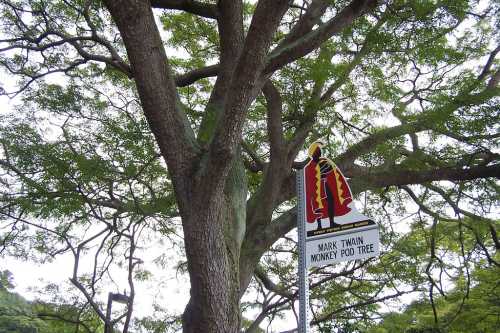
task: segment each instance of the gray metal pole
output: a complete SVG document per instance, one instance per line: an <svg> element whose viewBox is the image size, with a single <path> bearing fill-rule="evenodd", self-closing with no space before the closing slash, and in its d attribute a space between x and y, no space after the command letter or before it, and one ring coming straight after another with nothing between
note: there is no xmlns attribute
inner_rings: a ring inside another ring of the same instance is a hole
<svg viewBox="0 0 500 333"><path fill-rule="evenodd" d="M112 303L113 299L113 295L110 291L108 294L108 300L106 313L105 324L105 328L104 333L112 333L111 317Z"/></svg>
<svg viewBox="0 0 500 333"><path fill-rule="evenodd" d="M299 276L299 325L298 329L299 333L309 333L308 312L309 302L308 277L307 275L305 245L306 247L305 206L304 181L304 170L297 170L297 175L296 179L297 185L296 184L297 192L297 224L298 234L299 256L298 270Z"/></svg>

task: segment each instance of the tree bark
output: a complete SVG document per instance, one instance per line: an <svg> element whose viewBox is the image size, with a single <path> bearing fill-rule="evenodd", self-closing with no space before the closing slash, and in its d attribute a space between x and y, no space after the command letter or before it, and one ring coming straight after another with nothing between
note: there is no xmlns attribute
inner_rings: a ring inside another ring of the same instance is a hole
<svg viewBox="0 0 500 333"><path fill-rule="evenodd" d="M247 188L244 167L239 158L232 163L225 185L223 193L208 201L202 192L193 191L193 201L190 217L183 219L186 252L191 285L191 297L183 315L183 329L184 333L199 332L238 332L241 320L239 302L240 295L239 272L240 249L245 229L245 222L246 216L245 209Z"/></svg>
<svg viewBox="0 0 500 333"><path fill-rule="evenodd" d="M212 203L210 209L199 212L195 212L188 218L183 220L185 235L185 243L191 287L190 294L190 300L183 314L183 332L187 333L196 332L238 332L240 323L239 312L239 281L237 266L239 251L231 246L226 246L227 237L224 231L226 226L219 221L231 220L231 209L226 198L222 196ZM194 205L199 207L201 198L197 198Z"/></svg>
<svg viewBox="0 0 500 333"><path fill-rule="evenodd" d="M119 30L125 45L144 113L162 154L168 166L170 175L172 179L175 193L181 214L188 209L191 177L194 168L199 154L194 133L180 103L175 83L158 29L155 23L153 13L149 2L143 1L120 0L110 1L104 1Z"/></svg>

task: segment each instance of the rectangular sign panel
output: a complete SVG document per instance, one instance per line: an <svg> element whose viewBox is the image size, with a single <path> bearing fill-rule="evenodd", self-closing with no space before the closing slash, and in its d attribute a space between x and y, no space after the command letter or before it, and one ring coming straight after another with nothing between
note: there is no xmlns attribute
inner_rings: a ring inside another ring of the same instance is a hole
<svg viewBox="0 0 500 333"><path fill-rule="evenodd" d="M363 259L379 255L379 234L377 225L362 230L354 229L355 231L349 231L334 233L324 237L318 237L314 239L310 239L306 241L306 263L307 267L321 266L351 260Z"/></svg>

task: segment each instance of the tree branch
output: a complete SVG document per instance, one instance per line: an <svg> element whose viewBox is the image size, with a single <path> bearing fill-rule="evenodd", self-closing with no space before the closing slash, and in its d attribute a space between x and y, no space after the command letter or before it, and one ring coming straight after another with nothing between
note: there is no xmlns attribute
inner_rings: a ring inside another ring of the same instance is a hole
<svg viewBox="0 0 500 333"><path fill-rule="evenodd" d="M90 60L103 63L124 73L131 78L131 71L130 67L120 56L118 52L112 44L101 35L98 32L89 12L90 2L87 1L82 8L75 6L71 6L71 9L84 18L88 28L83 31L90 31L89 35L72 36L63 30L54 30L54 21L44 9L40 9L36 15L44 17L44 24L31 25L22 21L22 17L18 15L17 32L21 37L0 40L0 42L10 44L4 48L0 48L0 52L11 50L27 50L39 52L43 55L43 51L63 46L66 44L73 46L79 55L86 61ZM109 56L93 53L90 49L94 48L98 45L103 47L109 52ZM14 11L22 11L29 12L29 10L22 8L14 8ZM54 35L61 39L53 40ZM55 66L51 63L52 71ZM81 61L80 58L74 61ZM26 53L25 58L29 57ZM63 49L65 53L68 51ZM88 42L92 43L90 46Z"/></svg>
<svg viewBox="0 0 500 333"><path fill-rule="evenodd" d="M493 66L496 55L500 52L500 45L498 45L491 53L486 63L483 68L482 72L480 74L477 79L477 81L482 81L490 73L491 69L492 65Z"/></svg>
<svg viewBox="0 0 500 333"><path fill-rule="evenodd" d="M407 294L415 292L417 290L410 290L406 291L402 291L389 295L383 297L375 298L360 302L350 305L339 308L322 315L316 318L315 320L311 321L310 325L317 325L320 323L330 320L334 315L354 308L361 307L381 302L401 296Z"/></svg>
<svg viewBox="0 0 500 333"><path fill-rule="evenodd" d="M103 312L100 308L98 304L93 301L92 297L87 291L83 285L79 282L78 282L76 278L73 277L69 279L72 284L83 293L85 297L94 310L103 321L105 321L106 317Z"/></svg>
<svg viewBox="0 0 500 333"><path fill-rule="evenodd" d="M257 266L257 267L254 272L255 276L260 280L267 289L283 297L290 299L294 298L294 293L291 292L282 288L274 283L266 274L262 268L262 267Z"/></svg>
<svg viewBox="0 0 500 333"><path fill-rule="evenodd" d="M322 0L313 0L307 9L305 13L280 43L278 49L283 47L299 39L311 31L313 27L321 22L321 17L325 12L329 5L328 1Z"/></svg>
<svg viewBox="0 0 500 333"><path fill-rule="evenodd" d="M415 121L379 130L353 145L345 152L337 157L338 163L343 170L346 166L352 164L356 158L370 151L378 145L391 139L407 134L411 134L434 128L448 119L450 115L461 107L479 105L499 94L497 87L488 87L476 94L471 94L466 91L461 92L447 104L436 109L425 112L419 115ZM468 89L474 88L470 86Z"/></svg>
<svg viewBox="0 0 500 333"><path fill-rule="evenodd" d="M351 62L349 62L345 69L344 69L339 77L335 81L326 91L321 97L320 100L323 104L324 103L329 100L332 96L345 82L349 76L352 71L360 64L364 57L368 54L373 43L373 36L387 20L388 16L384 14L377 22L375 26L368 32L361 48L355 55Z"/></svg>
<svg viewBox="0 0 500 333"><path fill-rule="evenodd" d="M363 59L370 51L371 35L377 31L385 22L388 16L384 15L370 31L364 41L363 45L346 67L338 76L323 94L321 94L324 86L324 82L316 82L310 100L306 104L302 120L288 144L289 150L289 159L294 159L315 123L315 119L318 111L325 106L325 105L336 91L344 84L352 71L360 64Z"/></svg>
<svg viewBox="0 0 500 333"><path fill-rule="evenodd" d="M218 5L220 14L217 20L219 33L220 47L220 54L218 75L208 101L198 134L198 141L203 145L208 145L212 138L216 129L216 125L220 120L224 111L224 106L234 70L239 58L244 42L243 13L243 5L241 0L219 0Z"/></svg>
<svg viewBox="0 0 500 333"><path fill-rule="evenodd" d="M185 113L182 109L160 35L156 25L152 10L148 3L140 1L136 2L128 0L113 1L108 0L104 3L109 10L120 31L126 47L144 112L147 120L159 146L161 152L167 163L172 179L181 214L189 203L190 176L198 151L194 133Z"/></svg>
<svg viewBox="0 0 500 333"><path fill-rule="evenodd" d="M271 159L273 156L283 155L284 143L282 115L283 102L280 93L269 79L264 86L263 91L267 104L267 128L271 146Z"/></svg>
<svg viewBox="0 0 500 333"><path fill-rule="evenodd" d="M241 138L242 128L245 120L245 116L251 103L260 91L263 83L259 82L264 65L268 48L281 19L288 7L289 2L285 0L261 0L258 4L249 29L242 52L232 76L231 84L225 94L224 114L218 123L208 153L207 163L208 167L202 179L211 180L206 182L206 195L211 198L210 194L220 190L235 154Z"/></svg>
<svg viewBox="0 0 500 333"><path fill-rule="evenodd" d="M495 245L496 250L500 250L500 242L495 228L495 224L493 220L483 217L462 209L458 205L458 203L454 202L448 194L442 189L438 187L431 184L425 184L424 186L437 193L441 195L441 196L454 210L457 214L459 213L474 220L487 222L493 242Z"/></svg>
<svg viewBox="0 0 500 333"><path fill-rule="evenodd" d="M462 181L483 178L495 178L500 179L500 163L488 166L474 166L469 168L451 167L447 167L416 171L418 170L393 170L382 172L372 173L368 172L364 172L359 173L359 169L350 174L353 178L351 181L351 187L358 189L370 189L381 188L389 186L398 186L412 184L416 184L433 181L449 180L450 181Z"/></svg>
<svg viewBox="0 0 500 333"><path fill-rule="evenodd" d="M358 170L345 176L354 177L349 181L354 195L369 189L383 188L389 186L400 186L410 184L416 184L433 181L446 180L470 180L480 178L487 178L491 177L500 178L500 164L497 165L472 167L467 169L459 168L442 168L422 171L406 170L382 172L372 174L363 169L363 171ZM266 250L279 239L296 227L296 206L281 215L266 226L263 231L259 232L254 238L259 240L258 242L248 246L252 247L253 253L262 255Z"/></svg>
<svg viewBox="0 0 500 333"><path fill-rule="evenodd" d="M175 77L175 83L177 87L184 87L190 85L195 82L199 80L204 78L217 76L219 72L220 66L218 63L217 65L213 65L201 68L196 69Z"/></svg>
<svg viewBox="0 0 500 333"><path fill-rule="evenodd" d="M308 33L301 38L296 40L292 39L289 43L277 48L272 52L263 73L272 73L286 65L308 54L334 35L340 32L346 27L352 24L354 20L375 8L378 4L378 0L354 0L334 17L324 24L323 24L315 30Z"/></svg>
<svg viewBox="0 0 500 333"><path fill-rule="evenodd" d="M218 9L215 5L192 0L151 0L150 3L153 8L164 9L168 9L181 10L189 13L207 18L216 19L218 18L220 13Z"/></svg>

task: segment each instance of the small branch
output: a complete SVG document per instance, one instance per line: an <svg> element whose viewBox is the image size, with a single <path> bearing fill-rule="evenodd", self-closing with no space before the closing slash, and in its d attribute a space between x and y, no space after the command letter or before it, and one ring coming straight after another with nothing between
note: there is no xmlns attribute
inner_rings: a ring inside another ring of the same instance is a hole
<svg viewBox="0 0 500 333"><path fill-rule="evenodd" d="M477 77L477 81L482 81L490 72L496 56L500 51L500 45L496 47L491 53L479 76Z"/></svg>
<svg viewBox="0 0 500 333"><path fill-rule="evenodd" d="M260 280L267 289L281 296L289 299L293 299L295 297L295 293L288 291L277 285L267 276L262 267L258 266L255 270L254 273L256 277Z"/></svg>
<svg viewBox="0 0 500 333"><path fill-rule="evenodd" d="M387 20L388 15L383 15L381 19L379 19L374 27L368 32L361 48L355 55L351 62L347 65L345 69L341 74L335 81L320 98L321 102L324 103L329 100L332 96L345 82L349 76L352 71L360 64L364 57L368 54L373 43L373 36Z"/></svg>
<svg viewBox="0 0 500 333"><path fill-rule="evenodd" d="M264 170L265 164L249 144L244 141L241 141L241 146L243 150L252 160L251 164L249 166L251 170L256 172Z"/></svg>
<svg viewBox="0 0 500 333"><path fill-rule="evenodd" d="M428 280L430 284L429 293L429 297L433 311L434 321L435 326L439 326L438 318L435 301L434 300L434 295L433 291L435 286L442 294L442 291L438 287L432 276L431 271L434 259L437 259L435 252L436 252L436 230L438 218L434 218L433 223L431 227L430 244L429 243L430 251L430 258L425 270ZM408 187L407 192L411 191Z"/></svg>
<svg viewBox="0 0 500 333"><path fill-rule="evenodd" d="M412 293L416 291L415 289L407 291L401 291L393 294L378 298L372 298L372 299L360 302L334 310L325 314L323 314L309 324L313 325L317 325L323 322L330 320L334 315L354 308L361 307L381 302L388 300L407 294Z"/></svg>
<svg viewBox="0 0 500 333"><path fill-rule="evenodd" d="M36 74L28 74L20 70L15 70L11 68L5 64L3 64L6 69L11 73L15 75L23 75L29 77L29 80L25 83L17 90L12 92L8 92L4 91L1 93L10 97L14 97L26 90L27 88L37 80L46 76L56 73L63 73L67 74L78 67L86 63L87 61L83 59L78 59L73 62L68 64L67 67L54 69L52 70L48 70L44 72Z"/></svg>
<svg viewBox="0 0 500 333"><path fill-rule="evenodd" d="M458 203L452 201L451 197L447 194L440 188L430 184L427 184L424 186L441 195L445 200L454 210L458 214L462 214L474 220L487 222L493 242L495 245L496 250L500 250L500 244L494 224L495 224L493 220L477 215L465 210L461 209L458 205Z"/></svg>
<svg viewBox="0 0 500 333"><path fill-rule="evenodd" d="M94 302L91 296L87 291L83 285L77 281L77 279L73 277L69 279L72 284L83 293L87 300L91 306L101 319L101 320L106 321L106 317L105 315L100 308L98 304Z"/></svg>

